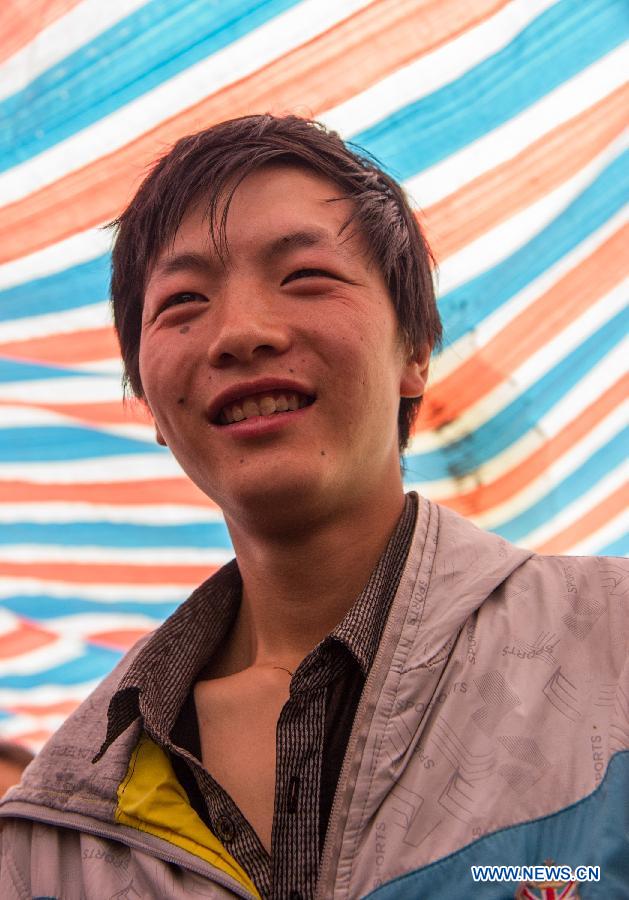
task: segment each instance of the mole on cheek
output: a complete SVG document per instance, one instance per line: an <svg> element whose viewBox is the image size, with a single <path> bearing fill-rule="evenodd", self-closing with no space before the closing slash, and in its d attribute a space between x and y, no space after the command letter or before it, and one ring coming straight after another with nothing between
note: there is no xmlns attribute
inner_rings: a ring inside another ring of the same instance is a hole
<svg viewBox="0 0 629 900"><path fill-rule="evenodd" d="M190 330L190 326L188 325L183 325L179 330L179 331L181 334L185 334L189 332Z"/></svg>
<svg viewBox="0 0 629 900"><path fill-rule="evenodd" d="M326 455L324 450L321 450L320 452L322 456L325 456Z"/></svg>
<svg viewBox="0 0 629 900"><path fill-rule="evenodd" d="M185 397L179 397L177 401L178 405L184 405L186 401L185 402Z"/></svg>

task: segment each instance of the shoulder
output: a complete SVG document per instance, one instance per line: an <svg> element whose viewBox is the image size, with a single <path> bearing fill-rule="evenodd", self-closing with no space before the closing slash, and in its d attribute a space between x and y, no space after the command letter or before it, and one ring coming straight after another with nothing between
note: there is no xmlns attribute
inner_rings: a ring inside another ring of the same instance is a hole
<svg viewBox="0 0 629 900"><path fill-rule="evenodd" d="M536 660L547 667L549 676L558 671L574 685L583 681L582 692L593 690L593 684L616 684L628 665L629 651L629 566L626 560L616 558L552 556L533 555L519 566L489 595L468 624L477 657L487 663L492 660L517 665Z"/></svg>
<svg viewBox="0 0 629 900"><path fill-rule="evenodd" d="M91 763L105 740L107 728L107 714L110 701L124 675L149 637L144 637L134 645L113 670L80 705L53 735L25 771L21 783L9 791L0 802L0 815L10 814L11 804L17 801L63 809L71 808L76 800L93 796L108 807L113 803L112 784L118 784L126 769L130 753L137 737L134 732L127 741L121 740L118 747L114 746L101 765L95 766Z"/></svg>
<svg viewBox="0 0 629 900"><path fill-rule="evenodd" d="M506 599L512 602L517 599L524 615L540 605L559 615L576 637L585 636L585 631L603 616L618 621L626 620L629 603L629 561L619 558L603 557L551 556L533 554L526 560L505 580L503 588Z"/></svg>

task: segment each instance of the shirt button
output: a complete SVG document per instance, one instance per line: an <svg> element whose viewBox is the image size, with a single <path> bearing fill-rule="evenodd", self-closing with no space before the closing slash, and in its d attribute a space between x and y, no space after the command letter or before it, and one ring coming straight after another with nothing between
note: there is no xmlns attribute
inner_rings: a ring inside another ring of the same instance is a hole
<svg viewBox="0 0 629 900"><path fill-rule="evenodd" d="M223 841L228 842L232 841L235 835L235 826L231 818L226 815L220 815L216 822L216 829L218 833L218 837Z"/></svg>
<svg viewBox="0 0 629 900"><path fill-rule="evenodd" d="M302 895L299 891L295 890L291 890L289 896L289 900L303 900Z"/></svg>

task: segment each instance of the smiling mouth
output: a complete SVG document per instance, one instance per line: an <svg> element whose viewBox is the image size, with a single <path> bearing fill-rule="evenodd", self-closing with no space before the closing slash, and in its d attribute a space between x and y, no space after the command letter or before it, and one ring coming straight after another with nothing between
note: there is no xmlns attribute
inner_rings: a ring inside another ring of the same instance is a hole
<svg viewBox="0 0 629 900"><path fill-rule="evenodd" d="M297 392L279 389L250 395L227 404L222 408L214 420L213 424L224 426L240 422L255 417L269 417L279 413L292 412L310 405L316 401L314 397Z"/></svg>

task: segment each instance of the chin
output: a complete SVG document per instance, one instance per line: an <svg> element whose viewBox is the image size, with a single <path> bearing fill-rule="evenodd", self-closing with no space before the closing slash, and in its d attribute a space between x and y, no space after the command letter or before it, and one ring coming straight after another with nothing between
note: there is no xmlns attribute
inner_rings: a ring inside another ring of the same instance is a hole
<svg viewBox="0 0 629 900"><path fill-rule="evenodd" d="M221 491L221 497L214 498L223 511L227 520L232 520L246 527L272 532L285 533L288 529L294 537L304 528L312 528L313 521L325 515L334 504L330 489L321 473L306 472L302 469L290 473L285 466L283 470L240 480L238 484L231 484L229 494Z"/></svg>

